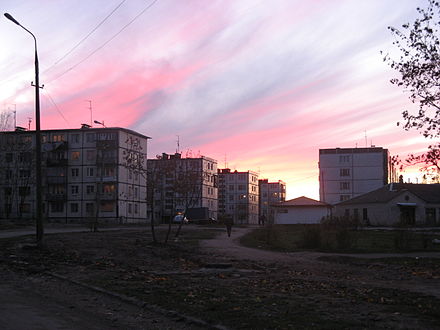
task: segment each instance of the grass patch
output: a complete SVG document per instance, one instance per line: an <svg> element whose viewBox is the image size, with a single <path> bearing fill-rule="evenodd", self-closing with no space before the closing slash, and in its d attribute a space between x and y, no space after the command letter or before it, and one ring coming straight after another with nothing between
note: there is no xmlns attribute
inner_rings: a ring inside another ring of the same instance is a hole
<svg viewBox="0 0 440 330"><path fill-rule="evenodd" d="M440 246L432 243L433 239L440 235L433 233L421 233L403 229L395 230L359 230L342 227L319 225L274 225L269 227L261 228L255 230L242 237L241 242L245 246L277 251L288 252L311 250L325 252L364 253L394 253L424 251L429 252L440 252Z"/></svg>

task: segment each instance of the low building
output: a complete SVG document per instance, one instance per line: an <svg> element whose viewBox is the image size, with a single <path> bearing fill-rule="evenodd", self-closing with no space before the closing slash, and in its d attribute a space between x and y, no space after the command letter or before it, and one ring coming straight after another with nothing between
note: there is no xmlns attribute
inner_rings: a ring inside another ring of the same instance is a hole
<svg viewBox="0 0 440 330"><path fill-rule="evenodd" d="M391 226L401 224L403 225L440 226L440 184L419 184L397 183L391 183L381 188L335 205L334 216L341 216L350 217L367 225L380 226Z"/></svg>
<svg viewBox="0 0 440 330"><path fill-rule="evenodd" d="M228 217L232 217L235 224L258 224L258 217L259 213L258 208L259 204L258 177L258 173L251 171L242 172L232 171L228 169L219 169L218 173L219 179L219 216Z"/></svg>
<svg viewBox="0 0 440 330"><path fill-rule="evenodd" d="M321 222L322 218L329 216L331 211L331 205L304 196L271 205L275 211L274 214L274 224L316 224Z"/></svg>
<svg viewBox="0 0 440 330"><path fill-rule="evenodd" d="M146 221L146 180L144 175L146 171L147 136L124 128L93 128L84 124L82 129L69 129L45 130L41 132L42 146L43 216L50 221L75 222L89 222L97 219L108 222L137 222ZM36 211L35 148L35 131L0 132L0 201L0 218L13 219L30 219L35 217Z"/></svg>
<svg viewBox="0 0 440 330"><path fill-rule="evenodd" d="M217 219L218 205L217 170L217 161L204 155L196 158L182 158L181 153L169 154L164 153L154 159L148 159L148 180L149 184L148 197L148 205L149 219L154 218L155 221L160 221L167 222L170 218L179 213L183 213L191 209L196 210L203 214L206 213L209 218Z"/></svg>
<svg viewBox="0 0 440 330"><path fill-rule="evenodd" d="M259 215L260 219L263 217L268 221L272 223L274 214L271 205L277 203L285 201L286 195L286 183L280 180L275 182L269 182L268 179L261 179L258 181L259 185Z"/></svg>

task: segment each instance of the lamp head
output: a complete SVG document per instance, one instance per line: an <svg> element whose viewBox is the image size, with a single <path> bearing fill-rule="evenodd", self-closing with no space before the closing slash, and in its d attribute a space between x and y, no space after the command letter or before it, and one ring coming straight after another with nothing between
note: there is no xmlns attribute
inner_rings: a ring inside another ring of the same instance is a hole
<svg viewBox="0 0 440 330"><path fill-rule="evenodd" d="M8 13L4 13L4 16L8 19L15 23L15 24L20 25L20 23L12 17L13 16Z"/></svg>

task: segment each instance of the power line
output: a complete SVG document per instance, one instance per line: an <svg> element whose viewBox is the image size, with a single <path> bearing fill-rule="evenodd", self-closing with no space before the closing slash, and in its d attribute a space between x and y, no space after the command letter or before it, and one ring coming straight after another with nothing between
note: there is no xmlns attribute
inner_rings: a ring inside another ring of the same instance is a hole
<svg viewBox="0 0 440 330"><path fill-rule="evenodd" d="M61 111L55 102L50 95L47 90L47 88L46 88L44 89L43 89L51 102L54 106L57 111L69 127L71 127L70 123L68 121L62 113Z"/></svg>
<svg viewBox="0 0 440 330"><path fill-rule="evenodd" d="M80 45L92 35L105 21L112 16L114 12L119 9L126 0L124 0L116 6L98 25L74 46L64 55L60 58L52 65L43 72L44 73L48 71L55 66L64 59L70 54Z"/></svg>
<svg viewBox="0 0 440 330"><path fill-rule="evenodd" d="M157 2L159 0L155 0L148 5L137 15L129 22L124 26L115 34L112 37L102 44L100 46L90 53L84 58L68 69L63 72L59 75L50 81L51 82L57 80L61 77L74 69L84 62L109 43L114 39L121 33L130 25L143 14Z"/></svg>

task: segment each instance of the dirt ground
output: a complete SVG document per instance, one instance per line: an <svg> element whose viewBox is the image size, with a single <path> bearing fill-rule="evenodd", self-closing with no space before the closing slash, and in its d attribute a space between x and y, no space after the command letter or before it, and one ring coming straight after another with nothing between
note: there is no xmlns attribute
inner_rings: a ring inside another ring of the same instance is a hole
<svg viewBox="0 0 440 330"><path fill-rule="evenodd" d="M440 257L439 253L425 254L391 255L344 255L307 252L281 253L243 247L238 239L252 228L233 228L232 238L228 238L223 228L216 228L191 225L185 227L177 240L171 239L168 245L151 245L151 233L147 230L126 230L91 233L60 233L46 236L46 247L42 252L27 245L33 237L0 239L1 305L6 306L0 314L0 319L7 320L7 329L86 329L189 329L208 328L241 329L363 329L367 328L440 329ZM17 311L26 311L28 318L17 318ZM28 327L34 322L44 327Z"/></svg>

